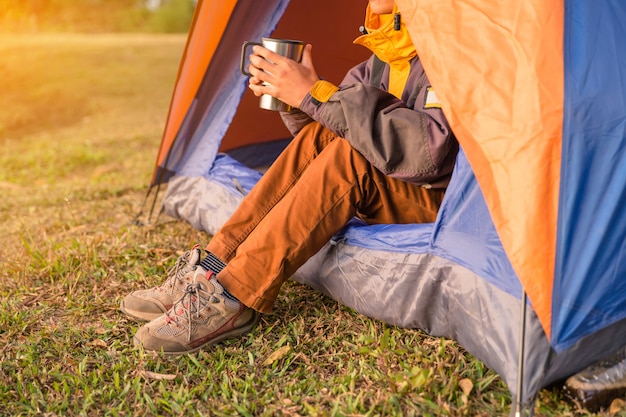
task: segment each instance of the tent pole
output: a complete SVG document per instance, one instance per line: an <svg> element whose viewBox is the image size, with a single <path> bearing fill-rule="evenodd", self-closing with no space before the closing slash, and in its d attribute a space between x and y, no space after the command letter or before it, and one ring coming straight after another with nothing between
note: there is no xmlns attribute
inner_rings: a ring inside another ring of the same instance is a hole
<svg viewBox="0 0 626 417"><path fill-rule="evenodd" d="M145 196L142 204L139 211L134 218L131 223L133 225L138 226L142 226L144 225L141 221L140 219L143 214L149 195L150 196L153 186L151 185L148 189Z"/></svg>
<svg viewBox="0 0 626 417"><path fill-rule="evenodd" d="M526 410L523 403L522 396L523 384L525 344L526 323L527 301L527 295L524 289L522 287L522 293L520 315L520 324L518 358L517 392L514 417L521 417Z"/></svg>

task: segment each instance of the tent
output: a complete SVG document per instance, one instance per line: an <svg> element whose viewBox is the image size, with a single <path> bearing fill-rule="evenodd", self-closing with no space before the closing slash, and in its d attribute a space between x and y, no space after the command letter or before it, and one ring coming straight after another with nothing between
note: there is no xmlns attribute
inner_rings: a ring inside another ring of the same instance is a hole
<svg viewBox="0 0 626 417"><path fill-rule="evenodd" d="M532 414L535 396L541 389L572 374L626 345L626 217L621 214L626 198L626 50L618 42L626 38L626 4L619 0L583 1L512 0L504 3L476 0L397 0L418 52L461 146L451 183L436 221L432 224L367 226L354 220L293 276L364 314L402 327L423 329L431 335L452 338L502 377L515 399L511 412ZM313 44L317 71L337 84L347 69L369 53L351 44L362 21L364 5L338 1L270 0L263 3L233 0L200 0L197 7L182 60L152 180L151 191L167 183L161 209L211 234L220 227L290 138L277 114L258 109L258 99L246 90L246 78L238 72L242 41L269 36L301 39Z"/></svg>

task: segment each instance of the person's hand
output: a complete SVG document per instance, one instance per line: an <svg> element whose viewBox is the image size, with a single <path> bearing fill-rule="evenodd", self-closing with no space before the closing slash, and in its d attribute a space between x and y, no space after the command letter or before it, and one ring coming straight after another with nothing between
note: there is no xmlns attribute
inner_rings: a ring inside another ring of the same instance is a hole
<svg viewBox="0 0 626 417"><path fill-rule="evenodd" d="M253 46L253 53L250 57L250 64L247 71L252 75L249 80L249 87L256 96L268 94L293 107L299 107L305 96L319 79L312 62L312 46L308 43L304 49L301 64L277 54L261 46Z"/></svg>

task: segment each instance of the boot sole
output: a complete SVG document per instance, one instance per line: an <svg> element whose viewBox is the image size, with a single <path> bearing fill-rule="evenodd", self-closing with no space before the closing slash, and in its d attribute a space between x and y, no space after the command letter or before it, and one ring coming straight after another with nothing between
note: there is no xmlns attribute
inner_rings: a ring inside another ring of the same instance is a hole
<svg viewBox="0 0 626 417"><path fill-rule="evenodd" d="M244 335L252 330L260 320L261 314L257 311L248 323L242 326L227 332L221 334L199 346L192 349L172 352L161 351L166 356L178 356L184 354L194 353L208 347L228 339ZM141 346L141 341L134 335L133 340L135 346Z"/></svg>

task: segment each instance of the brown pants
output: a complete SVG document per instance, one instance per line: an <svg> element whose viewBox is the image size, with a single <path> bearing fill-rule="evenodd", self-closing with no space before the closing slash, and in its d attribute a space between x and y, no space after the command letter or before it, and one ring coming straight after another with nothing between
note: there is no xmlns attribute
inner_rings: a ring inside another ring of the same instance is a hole
<svg viewBox="0 0 626 417"><path fill-rule="evenodd" d="M228 264L218 276L219 281L245 305L262 312L270 312L283 282L320 249L355 215L371 224L380 223L384 224L423 223L434 221L444 195L443 189L428 189L386 176L379 171L344 140L317 123L311 123L302 130L276 160L209 243L207 249Z"/></svg>

